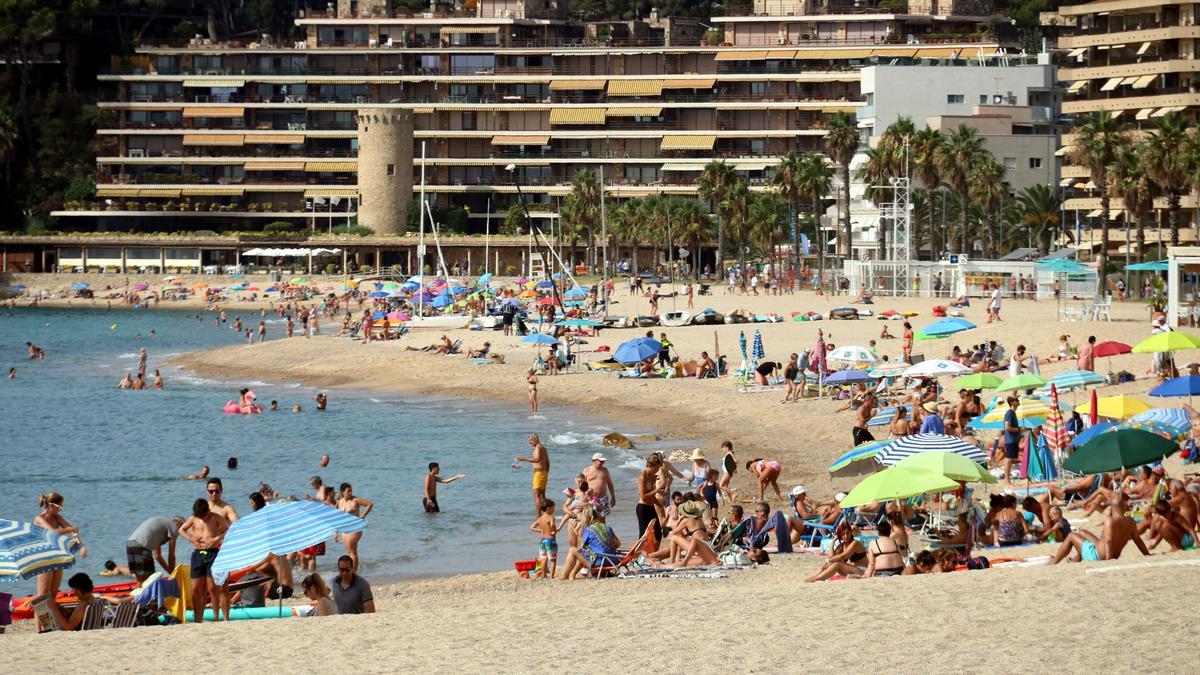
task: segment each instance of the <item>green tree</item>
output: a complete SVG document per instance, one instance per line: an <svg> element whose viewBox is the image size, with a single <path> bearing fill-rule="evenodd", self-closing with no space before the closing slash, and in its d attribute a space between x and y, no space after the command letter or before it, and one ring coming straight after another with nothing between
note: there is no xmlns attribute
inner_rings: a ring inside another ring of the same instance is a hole
<svg viewBox="0 0 1200 675"><path fill-rule="evenodd" d="M676 208L673 212L673 228L676 240L686 243L692 258L692 270L694 279L699 282L701 267L701 246L711 242L715 236L716 226L712 217L702 203L695 199L676 197Z"/></svg>
<svg viewBox="0 0 1200 675"><path fill-rule="evenodd" d="M1037 242L1040 256L1044 257L1049 254L1053 239L1059 233L1061 226L1061 212L1062 202L1060 192L1053 186L1036 184L1022 190L1017 196L1018 213L1024 227L1031 232L1033 239Z"/></svg>
<svg viewBox="0 0 1200 675"><path fill-rule="evenodd" d="M517 235L522 234L527 222L524 210L520 204L514 203L509 206L500 228L500 234L505 235Z"/></svg>
<svg viewBox="0 0 1200 675"><path fill-rule="evenodd" d="M961 125L946 136L937 148L939 170L946 181L959 197L961 223L959 227L959 240L954 252L968 252L970 243L970 228L969 223L971 195L971 170L976 163L980 162L986 151L983 146L983 140L974 129Z"/></svg>
<svg viewBox="0 0 1200 675"><path fill-rule="evenodd" d="M830 157L839 168L842 182L841 190L842 194L839 204L842 226L841 237L845 246L839 246L839 255L852 256L852 230L850 216L850 164L859 146L859 135L856 117L850 112L838 112L831 116L828 123L828 133L826 139L826 148Z"/></svg>
<svg viewBox="0 0 1200 675"><path fill-rule="evenodd" d="M750 216L750 210L752 199L752 193L746 183L739 179L727 191L725 197L720 204L720 208L724 214L723 218L730 238L737 245L739 269L743 271L742 279L744 284L744 278L746 249L750 241L752 230Z"/></svg>
<svg viewBox="0 0 1200 675"><path fill-rule="evenodd" d="M595 270L597 266L595 243L595 231L600 221L601 186L594 171L588 170L579 170L571 181L571 191L567 196L566 201L574 226L581 228L586 235L587 244L585 252L588 270Z"/></svg>
<svg viewBox="0 0 1200 675"><path fill-rule="evenodd" d="M1098 293L1103 294L1106 289L1106 279L1108 263L1109 234L1111 206L1108 172L1120 147L1125 143L1123 125L1107 110L1102 110L1091 115L1077 130L1073 153L1073 159L1076 164L1088 167L1100 199L1101 248L1098 259Z"/></svg>
<svg viewBox="0 0 1200 675"><path fill-rule="evenodd" d="M980 208L980 212L986 216L978 222L985 224L982 229L985 255L989 258L996 258L998 250L996 224L1004 225L1004 213L998 213L995 219L992 215L1007 195L1007 187L1004 181L1005 169L986 149L969 169L970 194Z"/></svg>
<svg viewBox="0 0 1200 675"><path fill-rule="evenodd" d="M928 126L914 133L911 144L911 153L914 176L922 186L926 194L924 204L926 209L913 211L923 215L925 230L930 233L928 237L932 260L938 260L944 247L944 241L939 238L945 234L940 228L935 226L934 211L937 201L934 194L942 184L941 167L939 161L939 149L945 137L942 133Z"/></svg>
<svg viewBox="0 0 1200 675"><path fill-rule="evenodd" d="M759 257L765 257L772 262L777 271L779 267L778 244L787 240L789 217L789 210L786 200L776 192L758 192L752 193L749 209L750 230L747 238L759 248Z"/></svg>
<svg viewBox="0 0 1200 675"><path fill-rule="evenodd" d="M772 183L787 202L789 209L793 255L793 265L797 275L801 266L801 254L798 221L800 217L800 202L802 195L798 180L803 161L801 157L794 152L790 152L781 159L772 179Z"/></svg>
<svg viewBox="0 0 1200 675"><path fill-rule="evenodd" d="M812 242L817 251L817 263L819 271L823 274L825 263L825 244L821 224L822 200L832 191L832 169L821 154L811 153L803 156L797 178L799 192L806 197L810 205L814 236Z"/></svg>
<svg viewBox="0 0 1200 675"><path fill-rule="evenodd" d="M1159 185L1151 178L1148 169L1150 163L1146 158L1148 146L1126 142L1121 145L1114 154L1114 160L1109 169L1109 188L1112 196L1121 200L1125 211L1127 224L1132 221L1135 225L1138 253L1137 258L1139 262L1144 261L1146 253L1145 246L1145 219L1154 213L1154 200L1160 193Z"/></svg>
<svg viewBox="0 0 1200 675"><path fill-rule="evenodd" d="M702 199L707 200L718 216L718 242L716 256L716 272L720 275L724 273L724 261L725 237L727 226L727 218L721 207L725 200L731 188L739 179L733 166L721 160L715 160L707 164L698 179L698 193Z"/></svg>
<svg viewBox="0 0 1200 675"><path fill-rule="evenodd" d="M1191 189L1191 177L1195 170L1194 164L1195 154L1184 151L1193 141L1194 134L1190 133L1191 121L1178 113L1174 112L1154 119L1141 159L1145 162L1148 175L1158 186L1160 192L1167 197L1168 219L1171 236L1171 246L1179 245L1179 218L1181 197Z"/></svg>

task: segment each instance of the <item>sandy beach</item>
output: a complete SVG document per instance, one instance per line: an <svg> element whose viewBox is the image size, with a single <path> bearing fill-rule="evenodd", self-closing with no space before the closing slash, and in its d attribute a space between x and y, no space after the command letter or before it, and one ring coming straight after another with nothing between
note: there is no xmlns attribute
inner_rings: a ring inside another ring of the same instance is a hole
<svg viewBox="0 0 1200 675"><path fill-rule="evenodd" d="M802 584L824 559L816 554L777 555L768 566L729 572L725 578L603 580L571 583L520 580L502 560L494 574L415 580L375 589L379 615L315 620L278 620L132 631L35 636L23 631L2 637L10 668L42 668L53 657L55 666L96 671L176 669L198 663L221 672L245 669L248 655L299 664L327 663L373 671L547 670L571 663L603 673L645 669L708 672L742 669L751 671L1030 672L1035 670L1168 672L1187 670L1194 651L1189 630L1200 577L1200 551L1164 555L1164 544L1148 559L1129 546L1121 560L901 578ZM542 406L562 406L655 429L661 436L694 439L714 458L721 440L732 440L741 463L759 456L781 461L783 490L802 483L819 499L853 486L858 479L831 480L825 471L831 460L851 447L851 413L836 411L842 403L816 399L782 405L783 392L738 393L732 380L637 380L584 371L540 378ZM442 333L423 329L399 341L369 344L333 337L279 339L183 355L173 362L204 376L232 380L298 381L317 386L432 394L525 404L524 373L536 351L496 332L449 331L469 349L488 340L508 361L502 365L470 366L465 359L405 351L434 342ZM1149 313L1142 303L1115 304L1112 322L1057 322L1054 302L1005 301L1000 324L986 325L982 300L965 312L979 327L954 339L917 343L916 353L943 358L950 349L994 338L1011 350L1021 343L1042 359L1056 353L1060 333L1077 345L1089 335L1134 344L1149 334ZM897 359L901 340L879 340L884 321L864 320L663 328L683 359L719 348L738 366L738 332L761 329L768 359L779 361L814 344L818 328L838 347L877 341L879 352ZM728 296L715 287L716 296L696 298L696 307L783 314L845 306L851 298L812 295ZM1100 392L1144 394L1156 382L1147 376L1149 355L1113 357L1110 368L1136 373L1137 381ZM871 309L919 312L913 327L930 324L933 299L880 299ZM583 348L615 345L651 329L605 330ZM646 314L648 302L619 289L614 314ZM978 553L991 557L1049 555L1053 544ZM550 486L565 483L580 467L555 466ZM741 469L733 479L740 496L750 495L751 478ZM1071 362L1043 364L1045 376L1076 366ZM617 533L632 540L632 523L614 523ZM230 307L230 314L257 312L260 304ZM887 321L891 334L902 334L901 321ZM631 498L633 487L618 485L621 496ZM1168 472L1183 472L1178 460L1170 461ZM1170 399L1145 399L1156 405L1175 405ZM498 456L511 457L513 448L497 448ZM1108 359L1100 359L1096 370L1108 372ZM584 352L584 362L606 355Z"/></svg>

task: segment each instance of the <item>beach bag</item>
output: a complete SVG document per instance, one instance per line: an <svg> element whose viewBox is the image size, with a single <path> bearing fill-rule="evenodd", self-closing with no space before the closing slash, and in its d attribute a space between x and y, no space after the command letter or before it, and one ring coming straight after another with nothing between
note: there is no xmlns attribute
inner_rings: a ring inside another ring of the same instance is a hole
<svg viewBox="0 0 1200 675"><path fill-rule="evenodd" d="M990 562L987 557L979 556L973 556L966 559L966 565L968 570L990 569Z"/></svg>
<svg viewBox="0 0 1200 675"><path fill-rule="evenodd" d="M722 565L737 566L747 566L753 564L745 552L737 548L733 548L718 554L718 560Z"/></svg>

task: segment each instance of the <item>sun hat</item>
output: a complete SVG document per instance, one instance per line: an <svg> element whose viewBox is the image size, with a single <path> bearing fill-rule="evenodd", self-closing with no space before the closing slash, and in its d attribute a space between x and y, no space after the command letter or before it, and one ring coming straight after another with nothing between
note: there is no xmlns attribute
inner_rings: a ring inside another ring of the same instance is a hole
<svg viewBox="0 0 1200 675"><path fill-rule="evenodd" d="M705 459L703 452L700 448L694 448L691 453L690 459L693 460Z"/></svg>
<svg viewBox="0 0 1200 675"><path fill-rule="evenodd" d="M592 459L593 461L597 461L606 462L607 460L605 456L601 453L598 452L593 454Z"/></svg>
<svg viewBox="0 0 1200 675"><path fill-rule="evenodd" d="M846 498L847 494L844 492L838 492L835 496L835 500L839 502L840 502Z"/></svg>
<svg viewBox="0 0 1200 675"><path fill-rule="evenodd" d="M707 507L706 503L698 501L689 501L680 505L678 509L681 514L688 517L697 518L702 517Z"/></svg>
<svg viewBox="0 0 1200 675"><path fill-rule="evenodd" d="M929 401L922 404L922 406L926 411L935 413L939 411L936 402Z"/></svg>
<svg viewBox="0 0 1200 675"><path fill-rule="evenodd" d="M802 485L796 485L790 492L791 496L797 496L801 494L805 494L807 489Z"/></svg>

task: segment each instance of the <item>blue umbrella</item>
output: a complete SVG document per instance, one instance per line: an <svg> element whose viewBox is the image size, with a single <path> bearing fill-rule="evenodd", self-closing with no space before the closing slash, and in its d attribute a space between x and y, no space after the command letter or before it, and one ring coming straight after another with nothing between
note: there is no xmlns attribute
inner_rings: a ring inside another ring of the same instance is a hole
<svg viewBox="0 0 1200 675"><path fill-rule="evenodd" d="M1053 260L1036 262L1035 265L1041 270L1056 273L1082 273L1088 271L1088 267L1074 260L1063 258L1059 258Z"/></svg>
<svg viewBox="0 0 1200 675"><path fill-rule="evenodd" d="M1194 375L1186 375L1179 377L1173 378L1164 382L1153 389L1148 393L1152 396L1165 397L1176 397L1200 395L1200 376Z"/></svg>
<svg viewBox="0 0 1200 675"><path fill-rule="evenodd" d="M587 296L587 290L579 287L574 287L566 292L563 297L574 298L579 298Z"/></svg>
<svg viewBox="0 0 1200 675"><path fill-rule="evenodd" d="M847 383L864 381L872 379L866 371L859 369L848 369L836 372L826 377L824 381L827 384Z"/></svg>
<svg viewBox="0 0 1200 675"><path fill-rule="evenodd" d="M74 554L81 548L78 539L73 536L65 536L30 523L0 519L0 582L18 583L44 573L71 567L75 562Z"/></svg>
<svg viewBox="0 0 1200 675"><path fill-rule="evenodd" d="M1117 422L1100 422L1082 431L1071 441L1071 445L1078 447L1085 444L1097 436L1119 426Z"/></svg>
<svg viewBox="0 0 1200 675"><path fill-rule="evenodd" d="M384 291L375 291L369 295L369 297L376 298L384 298L389 296L389 293Z"/></svg>
<svg viewBox="0 0 1200 675"><path fill-rule="evenodd" d="M979 463L985 463L988 459L986 454L979 448L957 437L941 434L928 433L906 436L896 440L880 451L877 457L880 462L887 466L891 466L909 456L926 452L951 452L965 457Z"/></svg>
<svg viewBox="0 0 1200 675"><path fill-rule="evenodd" d="M1174 428L1186 434L1192 427L1192 422L1187 412L1181 408L1154 408L1135 415L1128 420L1125 424L1151 422L1163 424Z"/></svg>
<svg viewBox="0 0 1200 675"><path fill-rule="evenodd" d="M441 294L434 298L431 303L433 307L438 308L445 307L454 303L453 297L447 294Z"/></svg>
<svg viewBox="0 0 1200 675"><path fill-rule="evenodd" d="M1046 385L1038 392L1048 394L1050 385L1054 384L1059 390L1066 390L1100 384L1107 382L1105 378L1090 370L1069 370L1058 373L1047 380Z"/></svg>
<svg viewBox="0 0 1200 675"><path fill-rule="evenodd" d="M450 288L450 292L455 295L459 295L465 293L467 289L463 286L457 285Z"/></svg>
<svg viewBox="0 0 1200 675"><path fill-rule="evenodd" d="M73 290L85 290L90 287L88 283L84 282L77 282L72 286Z"/></svg>
<svg viewBox="0 0 1200 675"><path fill-rule="evenodd" d="M485 273L479 277L478 282L482 285L486 285L491 278L493 277L493 273Z"/></svg>
<svg viewBox="0 0 1200 675"><path fill-rule="evenodd" d="M25 290L26 286L19 284L10 287L11 289L19 291L21 290Z"/></svg>
<svg viewBox="0 0 1200 675"><path fill-rule="evenodd" d="M878 412L867 422L867 426L882 426L891 424L896 418L898 414L907 414L910 405L901 405L886 408Z"/></svg>
<svg viewBox="0 0 1200 675"><path fill-rule="evenodd" d="M378 311L371 315L373 320L382 320L387 316L388 312L384 311Z"/></svg>
<svg viewBox="0 0 1200 675"><path fill-rule="evenodd" d="M212 576L217 583L224 584L230 573L261 562L271 553L284 556L332 539L335 533L361 532L368 526L365 520L317 501L298 501L271 504L236 521L229 527L220 550L212 564Z"/></svg>
<svg viewBox="0 0 1200 675"><path fill-rule="evenodd" d="M928 337L943 337L967 330L975 328L976 325L964 319L956 317L948 317L933 323L924 328L919 332Z"/></svg>
<svg viewBox="0 0 1200 675"><path fill-rule="evenodd" d="M554 287L554 283L548 280L544 280L537 283L535 288L542 289L550 289Z"/></svg>
<svg viewBox="0 0 1200 675"><path fill-rule="evenodd" d="M1169 262L1164 260L1133 264L1126 267L1127 270L1136 271L1169 271Z"/></svg>
<svg viewBox="0 0 1200 675"><path fill-rule="evenodd" d="M659 353L662 347L661 342L652 338L642 337L625 342L618 347L614 354L614 359L626 365L643 361Z"/></svg>
<svg viewBox="0 0 1200 675"><path fill-rule="evenodd" d="M1027 470L1027 477L1036 481L1048 481L1057 478L1057 471L1051 456L1045 434L1041 434L1034 447L1034 451L1030 453Z"/></svg>
<svg viewBox="0 0 1200 675"><path fill-rule="evenodd" d="M602 327L606 324L602 322L585 319L566 319L568 320L559 321L554 324L555 326L568 327Z"/></svg>
<svg viewBox="0 0 1200 675"><path fill-rule="evenodd" d="M521 339L520 342L528 344L538 344L555 345L559 342L554 337L543 333L532 333Z"/></svg>
<svg viewBox="0 0 1200 675"><path fill-rule="evenodd" d="M412 292L416 291L420 289L420 285L416 283L412 282L405 282L401 287L404 291Z"/></svg>
<svg viewBox="0 0 1200 675"><path fill-rule="evenodd" d="M830 466L828 470L831 477L851 477L864 475L875 472L883 466L875 460L880 450L890 444L891 440L882 440L880 441L869 441L853 448L835 460Z"/></svg>
<svg viewBox="0 0 1200 675"><path fill-rule="evenodd" d="M761 333L758 329L756 329L754 335L751 355L756 361L765 358L765 353Z"/></svg>

